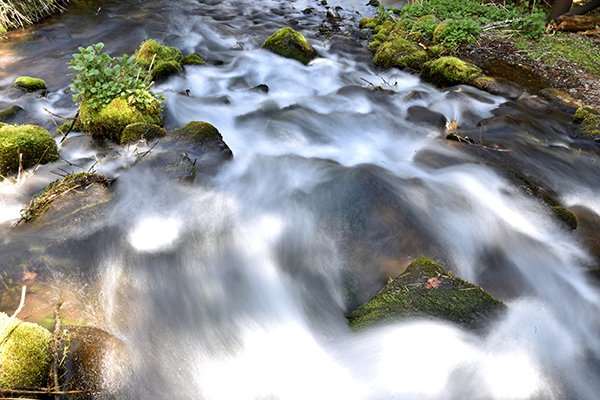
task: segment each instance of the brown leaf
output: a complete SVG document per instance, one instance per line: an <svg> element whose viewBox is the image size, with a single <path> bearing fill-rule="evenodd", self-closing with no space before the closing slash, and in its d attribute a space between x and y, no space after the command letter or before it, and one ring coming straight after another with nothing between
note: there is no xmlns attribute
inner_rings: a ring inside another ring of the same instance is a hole
<svg viewBox="0 0 600 400"><path fill-rule="evenodd" d="M424 287L426 289L438 289L442 282L439 278L435 277L431 277L433 278L430 278L425 282Z"/></svg>

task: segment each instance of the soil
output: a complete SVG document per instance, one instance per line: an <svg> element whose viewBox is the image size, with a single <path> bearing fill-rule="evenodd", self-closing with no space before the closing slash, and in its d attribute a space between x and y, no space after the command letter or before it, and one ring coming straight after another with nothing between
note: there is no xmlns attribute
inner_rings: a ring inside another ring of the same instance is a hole
<svg viewBox="0 0 600 400"><path fill-rule="evenodd" d="M545 97L549 97L548 88L558 89L564 92L574 100L584 105L589 105L597 109L600 108L600 77L586 72L576 65L566 62L557 67L545 64L543 60L535 61L528 57L525 51L517 49L509 39L498 38L488 34L483 34L476 45L466 45L461 48L459 56L472 62L481 67L486 74L496 78L505 79L518 84L532 94L541 95ZM598 43L600 49L600 33L589 38Z"/></svg>

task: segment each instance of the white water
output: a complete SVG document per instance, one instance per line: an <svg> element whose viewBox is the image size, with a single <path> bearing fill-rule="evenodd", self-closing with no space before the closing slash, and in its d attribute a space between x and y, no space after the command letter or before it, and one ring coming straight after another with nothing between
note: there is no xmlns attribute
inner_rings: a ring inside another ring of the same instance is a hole
<svg viewBox="0 0 600 400"><path fill-rule="evenodd" d="M441 129L406 120L409 106L421 105L460 123L489 117L505 100L467 87L442 92L401 71L378 72L343 52L332 51L330 42L314 39L321 57L306 66L259 49L261 31L247 30L234 38L223 34L206 17L192 24L193 17L173 11L171 34L180 35L180 47L205 51L224 65L187 67L183 76L172 78L155 89L167 95L168 123L172 128L199 119L216 125L235 156L211 182L189 186L156 180L152 173L142 168L127 168L135 158L135 148L99 150L75 135L63 143L62 157L119 179L109 214L89 228L102 235L102 227L118 228L114 237L105 237L105 247L80 270L95 270L100 291L96 299L106 328L124 341L132 359L130 373L124 385L107 379L107 387L118 387L118 397L132 399L563 399L594 399L600 388L598 379L600 295L586 279L583 268L591 259L572 234L563 229L537 200L527 197L488 166L482 165L440 139ZM393 272L382 267L386 259L402 263L423 255L435 256L464 278L483 285L508 303L508 314L477 335L439 321L405 321L356 333L348 329L344 316L357 301L365 302ZM1 223L16 217L29 191L52 178L48 167L20 186L1 182ZM598 187L586 187L572 202L597 210ZM64 114L64 94L32 102ZM392 93L372 92L363 79L376 84L386 81ZM247 90L261 83L269 86L269 94ZM245 51L228 50L242 40ZM295 4L296 11L314 4ZM413 91L423 92L421 96L406 98ZM191 97L176 94L189 88Z"/></svg>

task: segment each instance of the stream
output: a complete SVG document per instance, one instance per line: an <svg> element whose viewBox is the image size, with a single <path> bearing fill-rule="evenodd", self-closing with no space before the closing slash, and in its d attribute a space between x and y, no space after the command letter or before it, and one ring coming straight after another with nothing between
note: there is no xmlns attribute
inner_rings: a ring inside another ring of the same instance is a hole
<svg viewBox="0 0 600 400"><path fill-rule="evenodd" d="M55 133L55 115L74 116L76 108L71 99L67 65L77 48L102 41L110 55L131 54L147 37L206 57L208 65L186 66L184 72L154 86L166 99L166 128L173 129L192 121L206 121L218 128L235 157L213 176L206 176L190 185L160 180L147 168L131 167L137 154L150 148L145 142L125 147L93 144L84 133L74 132L60 145L61 161L45 166L18 182L0 181L0 268L4 277L18 276L26 259L51 292L61 292L87 320L123 340L132 364L125 371L117 365L106 365L106 385L118 399L411 399L596 399L600 389L600 292L585 270L598 264L580 236L561 225L538 198L529 195L503 172L518 170L545 186L565 207L579 206L600 216L600 147L591 140L573 138L570 118L533 95L511 100L464 86L440 90L401 70L375 70L357 21L376 12L359 0L298 1L204 0L159 1L125 0L76 0L64 14L34 27L12 33L0 45L0 108L15 103L26 109L16 122L40 124ZM419 256L433 257L460 277L477 284L508 305L508 312L483 332L471 332L440 321L410 320L356 332L349 328L345 317ZM63 173L91 169L117 179L113 196L101 218L53 226L11 228L32 195ZM287 24L304 33L320 55L307 66L260 49L265 37ZM445 140L444 122L454 120L470 136L484 135L489 151ZM48 97L25 94L11 87L18 75L39 76L49 83ZM267 84L269 93L252 89Z"/></svg>

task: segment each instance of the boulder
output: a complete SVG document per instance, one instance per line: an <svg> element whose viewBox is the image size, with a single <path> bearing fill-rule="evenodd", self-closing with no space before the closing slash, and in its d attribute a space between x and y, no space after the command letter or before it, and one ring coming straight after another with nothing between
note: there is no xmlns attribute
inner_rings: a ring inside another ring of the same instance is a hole
<svg viewBox="0 0 600 400"><path fill-rule="evenodd" d="M13 105L4 109L0 110L0 122L5 122L11 119L24 110L23 108L17 105Z"/></svg>
<svg viewBox="0 0 600 400"><path fill-rule="evenodd" d="M142 67L146 69L152 67L150 71L151 78L154 80L159 80L167 77L182 70L182 63L183 57L180 50L174 47L162 45L152 38L143 42L136 53L136 62Z"/></svg>
<svg viewBox="0 0 600 400"><path fill-rule="evenodd" d="M432 260L427 258L419 258L410 264L404 273L388 282L375 296L352 312L349 316L350 325L354 328L364 328L379 324L414 318L432 317L449 321L470 329L481 329L497 314L507 308L503 303L495 299L481 288L468 282L461 280Z"/></svg>
<svg viewBox="0 0 600 400"><path fill-rule="evenodd" d="M141 140L151 140L162 137L167 135L167 131L159 125L138 122L126 126L122 133L120 143L125 144Z"/></svg>
<svg viewBox="0 0 600 400"><path fill-rule="evenodd" d="M397 67L398 68L409 68L419 70L429 58L427 52L421 48L414 42L408 40L400 36L387 40L378 47L373 60L376 65L383 68Z"/></svg>
<svg viewBox="0 0 600 400"><path fill-rule="evenodd" d="M34 125L13 125L5 124L0 127L0 175L5 176L18 172L20 163L23 168L28 168L37 165L57 161L59 157L57 146L51 134L44 128Z"/></svg>
<svg viewBox="0 0 600 400"><path fill-rule="evenodd" d="M47 88L46 83L43 79L26 76L19 76L15 81L13 85L24 90L28 92L33 92L41 90L46 90Z"/></svg>
<svg viewBox="0 0 600 400"><path fill-rule="evenodd" d="M443 87L464 84L471 84L474 80L482 75L481 70L476 66L470 63L463 61L458 58L450 56L446 56L424 63L421 73L421 76L424 80Z"/></svg>
<svg viewBox="0 0 600 400"><path fill-rule="evenodd" d="M312 60L317 57L317 52L308 42L302 34L289 27L285 27L280 29L267 38L261 47L274 53L284 57L294 59L306 65Z"/></svg>
<svg viewBox="0 0 600 400"><path fill-rule="evenodd" d="M4 389L33 388L43 388L47 386L51 362L50 349L52 334L47 330L39 325L22 321L16 318L11 320L8 315L0 312L0 388Z"/></svg>

